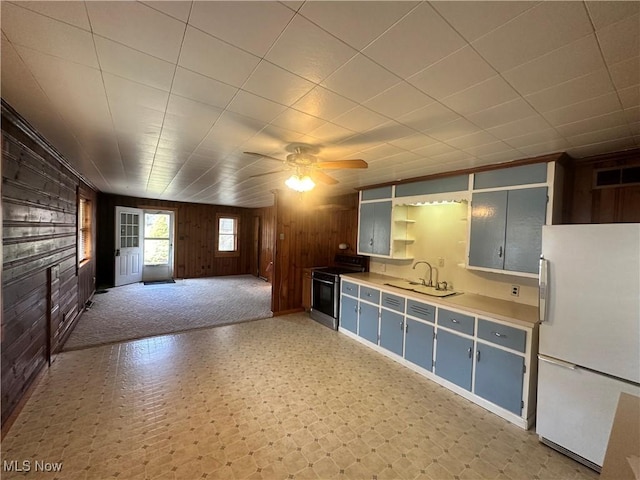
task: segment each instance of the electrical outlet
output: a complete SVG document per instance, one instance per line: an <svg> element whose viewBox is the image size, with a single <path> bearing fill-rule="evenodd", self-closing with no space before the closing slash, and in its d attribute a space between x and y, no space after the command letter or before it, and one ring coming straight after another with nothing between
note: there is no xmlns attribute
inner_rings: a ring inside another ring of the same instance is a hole
<svg viewBox="0 0 640 480"><path fill-rule="evenodd" d="M511 288L511 295L515 297L519 297L520 290L520 286L518 285L512 285Z"/></svg>
<svg viewBox="0 0 640 480"><path fill-rule="evenodd" d="M438 267L444 267L445 263L444 259L443 257L439 257L438 260Z"/></svg>

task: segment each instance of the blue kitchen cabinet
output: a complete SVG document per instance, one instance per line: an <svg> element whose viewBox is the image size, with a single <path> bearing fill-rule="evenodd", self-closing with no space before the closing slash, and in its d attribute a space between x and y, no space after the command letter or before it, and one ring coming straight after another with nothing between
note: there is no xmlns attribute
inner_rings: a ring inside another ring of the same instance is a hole
<svg viewBox="0 0 640 480"><path fill-rule="evenodd" d="M439 328L436 338L436 357L435 374L471 392L473 360L473 340L447 331Z"/></svg>
<svg viewBox="0 0 640 480"><path fill-rule="evenodd" d="M524 375L524 357L483 343L478 343L476 354L475 379L474 393L479 396L519 416L522 410L522 398Z"/></svg>
<svg viewBox="0 0 640 480"><path fill-rule="evenodd" d="M536 187L513 190L504 190L473 193L470 235L469 266L528 273L537 273L540 253L542 228L546 221L547 187Z"/></svg>
<svg viewBox="0 0 640 480"><path fill-rule="evenodd" d="M360 302L359 309L360 314L359 319L359 324L358 335L363 338L375 344L378 344L378 332L379 310L378 306L363 302Z"/></svg>
<svg viewBox="0 0 640 480"><path fill-rule="evenodd" d="M340 319L340 326L354 333L357 333L358 315L358 299L353 298L343 295L341 296Z"/></svg>
<svg viewBox="0 0 640 480"><path fill-rule="evenodd" d="M392 201L369 202L360 204L358 247L358 254L364 254L384 256L390 256L391 240Z"/></svg>
<svg viewBox="0 0 640 480"><path fill-rule="evenodd" d="M402 357L403 351L404 327L404 315L399 313L384 309L382 309L380 319L380 346Z"/></svg>
<svg viewBox="0 0 640 480"><path fill-rule="evenodd" d="M432 371L433 363L434 326L407 318L406 323L405 353L403 358L427 370Z"/></svg>

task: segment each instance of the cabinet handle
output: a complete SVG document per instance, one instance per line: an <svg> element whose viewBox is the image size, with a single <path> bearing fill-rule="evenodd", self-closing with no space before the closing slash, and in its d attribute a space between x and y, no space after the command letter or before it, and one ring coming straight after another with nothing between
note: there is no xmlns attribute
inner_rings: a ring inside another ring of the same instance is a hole
<svg viewBox="0 0 640 480"><path fill-rule="evenodd" d="M506 334L502 334L498 332L494 332L496 331L493 332L491 333L497 337L502 338L507 338L507 335Z"/></svg>
<svg viewBox="0 0 640 480"><path fill-rule="evenodd" d="M373 238L371 238L369 242L369 246L373 246L374 242Z"/></svg>
<svg viewBox="0 0 640 480"><path fill-rule="evenodd" d="M480 361L481 353L479 350L476 352L477 362L479 362Z"/></svg>
<svg viewBox="0 0 640 480"><path fill-rule="evenodd" d="M359 313L359 308L360 307L356 306L354 308L355 313Z"/></svg>
<svg viewBox="0 0 640 480"><path fill-rule="evenodd" d="M501 245L499 248L498 255L501 259L502 258L503 252L503 248Z"/></svg>
<svg viewBox="0 0 640 480"><path fill-rule="evenodd" d="M456 318L452 318L450 319L452 323L457 324L461 323L458 321L460 320L454 319Z"/></svg>
<svg viewBox="0 0 640 480"><path fill-rule="evenodd" d="M469 347L468 350L468 355L471 360L472 357L472 347Z"/></svg>

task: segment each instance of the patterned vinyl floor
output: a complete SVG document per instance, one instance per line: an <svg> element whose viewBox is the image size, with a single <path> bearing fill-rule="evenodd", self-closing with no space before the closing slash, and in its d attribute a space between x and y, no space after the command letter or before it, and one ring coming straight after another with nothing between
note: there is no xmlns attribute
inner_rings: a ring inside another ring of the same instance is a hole
<svg viewBox="0 0 640 480"><path fill-rule="evenodd" d="M597 474L541 444L534 432L524 431L372 350L299 314L62 353L45 375L2 443L3 479L19 478L78 479L446 479L595 479ZM44 472L35 470L61 468L59 472Z"/></svg>

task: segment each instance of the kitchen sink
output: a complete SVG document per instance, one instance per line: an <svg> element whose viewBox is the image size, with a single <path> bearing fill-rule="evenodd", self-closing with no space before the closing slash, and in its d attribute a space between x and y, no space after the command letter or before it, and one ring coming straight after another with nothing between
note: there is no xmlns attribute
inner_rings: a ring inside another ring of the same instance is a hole
<svg viewBox="0 0 640 480"><path fill-rule="evenodd" d="M406 280L398 280L385 283L386 285L430 296L437 297L445 297L453 295L460 293L455 291L449 290L438 290L434 287L425 286L420 283Z"/></svg>

